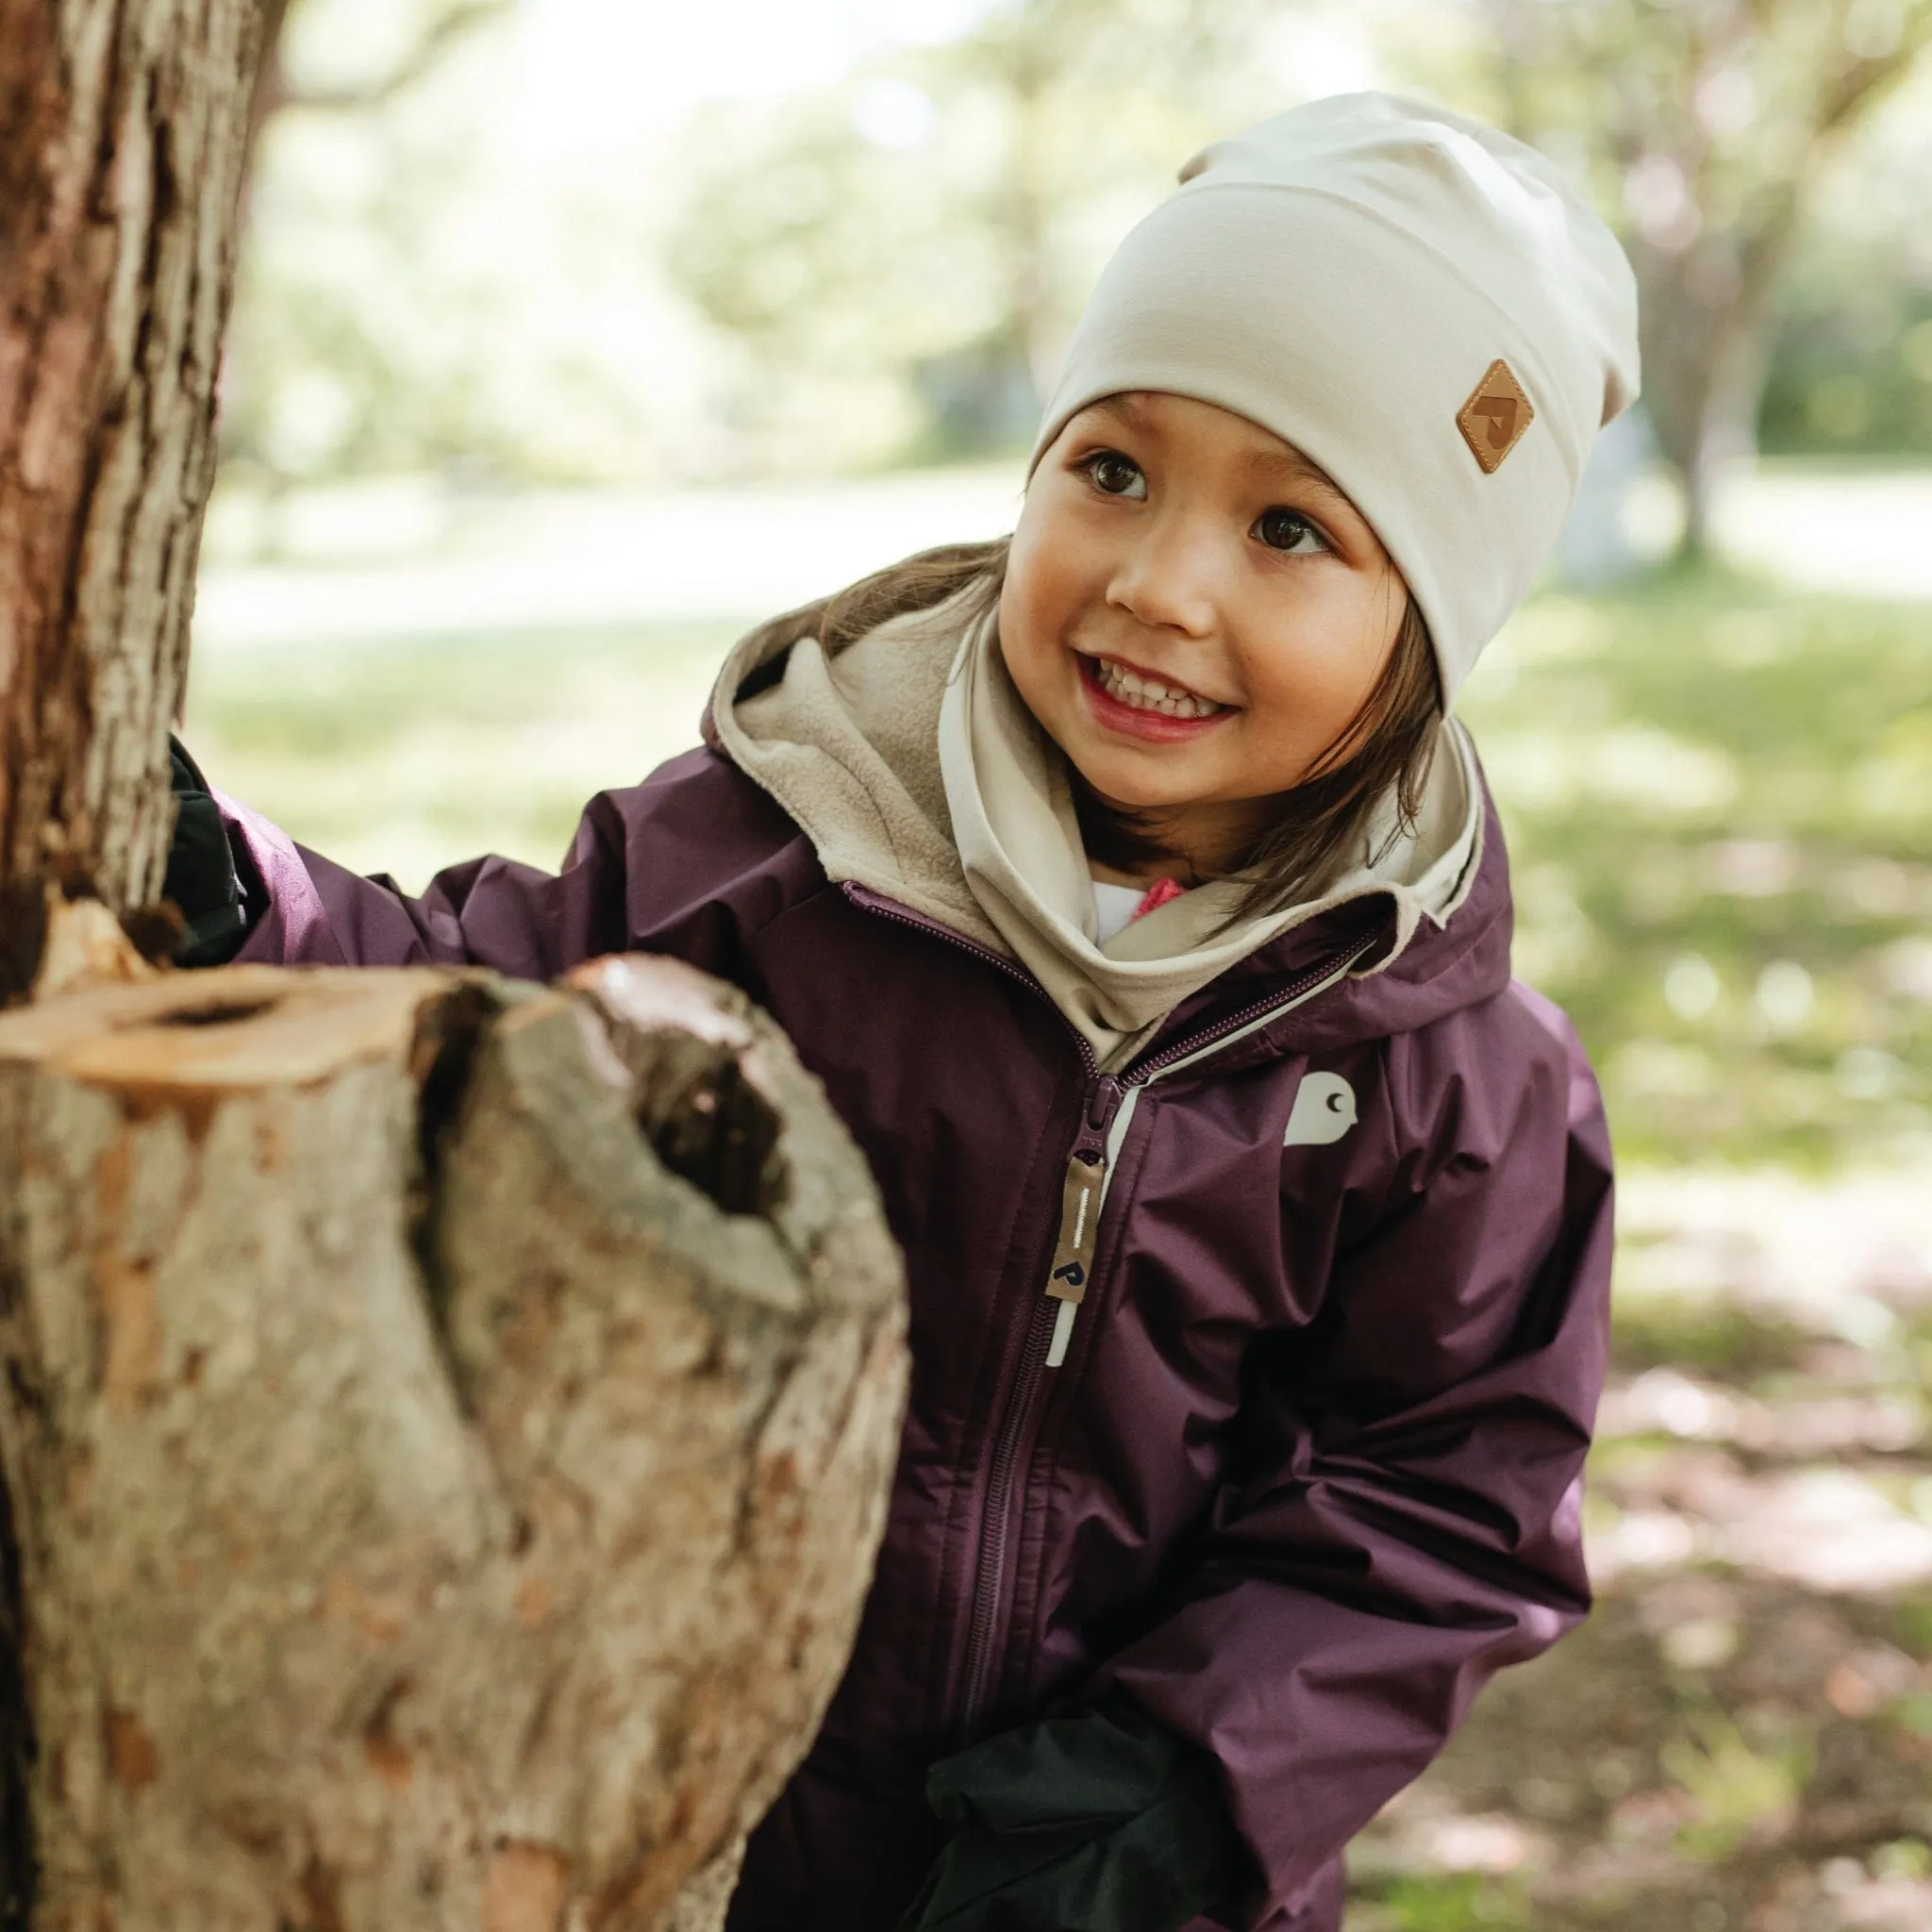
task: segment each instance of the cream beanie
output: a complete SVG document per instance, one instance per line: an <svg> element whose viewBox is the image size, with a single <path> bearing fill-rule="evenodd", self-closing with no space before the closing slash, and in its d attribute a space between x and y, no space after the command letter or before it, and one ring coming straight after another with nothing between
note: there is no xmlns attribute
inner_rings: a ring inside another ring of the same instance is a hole
<svg viewBox="0 0 1932 1932"><path fill-rule="evenodd" d="M1432 632L1447 700L1453 700L1480 651L1526 592L1566 518L1596 433L1636 397L1639 375L1635 278L1617 240L1548 160L1517 140L1442 109L1374 92L1322 99L1208 147L1181 171L1181 188L1129 233L1103 273L1081 319L1033 455L1034 464L1074 413L1105 396L1136 390L1166 391L1234 410L1284 439L1325 470L1359 508L1399 567Z"/></svg>

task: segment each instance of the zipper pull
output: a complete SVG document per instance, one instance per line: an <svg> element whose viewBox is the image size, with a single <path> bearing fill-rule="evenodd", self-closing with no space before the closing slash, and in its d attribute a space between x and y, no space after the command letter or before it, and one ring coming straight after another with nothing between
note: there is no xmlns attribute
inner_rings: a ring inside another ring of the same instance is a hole
<svg viewBox="0 0 1932 1932"><path fill-rule="evenodd" d="M1086 1111L1081 1133L1069 1160L1063 1189L1062 1215L1044 1293L1059 1303L1044 1366L1058 1369L1066 1358L1077 1306L1082 1302L1091 1276L1108 1170L1107 1133L1121 1096L1118 1082L1105 1075L1095 1085Z"/></svg>

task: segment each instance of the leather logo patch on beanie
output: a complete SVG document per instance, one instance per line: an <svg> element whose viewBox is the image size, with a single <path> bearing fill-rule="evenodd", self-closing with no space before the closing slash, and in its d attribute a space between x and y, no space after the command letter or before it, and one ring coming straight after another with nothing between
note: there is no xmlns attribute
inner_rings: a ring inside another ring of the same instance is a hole
<svg viewBox="0 0 1932 1932"><path fill-rule="evenodd" d="M1494 361L1457 418L1464 437L1485 473L1494 475L1519 442L1536 415L1533 406L1507 362L1500 358Z"/></svg>

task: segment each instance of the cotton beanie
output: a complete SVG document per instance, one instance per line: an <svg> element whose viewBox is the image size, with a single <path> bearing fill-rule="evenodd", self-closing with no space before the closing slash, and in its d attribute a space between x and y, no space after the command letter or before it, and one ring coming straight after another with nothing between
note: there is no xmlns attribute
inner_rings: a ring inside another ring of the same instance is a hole
<svg viewBox="0 0 1932 1932"><path fill-rule="evenodd" d="M1528 590L1567 516L1597 431L1637 396L1639 374L1636 279L1617 240L1549 160L1514 138L1436 107L1373 92L1320 99L1209 146L1182 168L1179 189L1132 230L1105 269L1081 318L1033 454L1035 465L1073 415L1100 398L1128 391L1164 391L1225 408L1274 432L1321 466L1360 509L1401 571L1431 630L1446 701L1453 701L1479 653Z"/></svg>

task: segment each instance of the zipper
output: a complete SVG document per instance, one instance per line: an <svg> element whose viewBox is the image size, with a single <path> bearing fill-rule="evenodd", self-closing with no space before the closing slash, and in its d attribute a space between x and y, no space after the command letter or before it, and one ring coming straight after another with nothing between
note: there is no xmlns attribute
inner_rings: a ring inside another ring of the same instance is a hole
<svg viewBox="0 0 1932 1932"><path fill-rule="evenodd" d="M1339 982L1376 942L1379 927L1321 963L1289 987L1115 1075L1102 1074L1089 1041L1068 1025L1087 1075L1079 1126L1063 1178L1061 1213L1042 1294L1036 1300L994 1435L973 1596L961 1701L961 1731L970 1736L990 1690L1009 1551L1011 1500L1022 1449L1029 1436L1047 1372L1064 1363L1078 1308L1091 1283L1097 1236L1113 1169L1141 1090L1233 1043ZM851 902L893 923L941 938L990 964L1052 1005L1051 998L1034 976L996 952L850 880L841 889Z"/></svg>
<svg viewBox="0 0 1932 1932"><path fill-rule="evenodd" d="M1067 1163L1058 1232L1044 1288L1045 1296L1058 1305L1043 1367L1058 1368L1064 1359L1075 1314L1091 1278L1098 1227L1110 1170L1109 1131L1124 1092L1120 1081L1103 1074L1091 1082L1083 1103L1082 1124Z"/></svg>
<svg viewBox="0 0 1932 1932"><path fill-rule="evenodd" d="M987 1698L1004 1595L1008 1555L1010 1505L1020 1459L1038 1408L1045 1372L1063 1361L1074 1317L1089 1283L1108 1165L1108 1135L1125 1091L1115 1077L1099 1074L1090 1080L1083 1098L1081 1125L1066 1167L1059 1228L1043 1294L1036 1301L994 1438L974 1579L961 1705L969 1727Z"/></svg>

